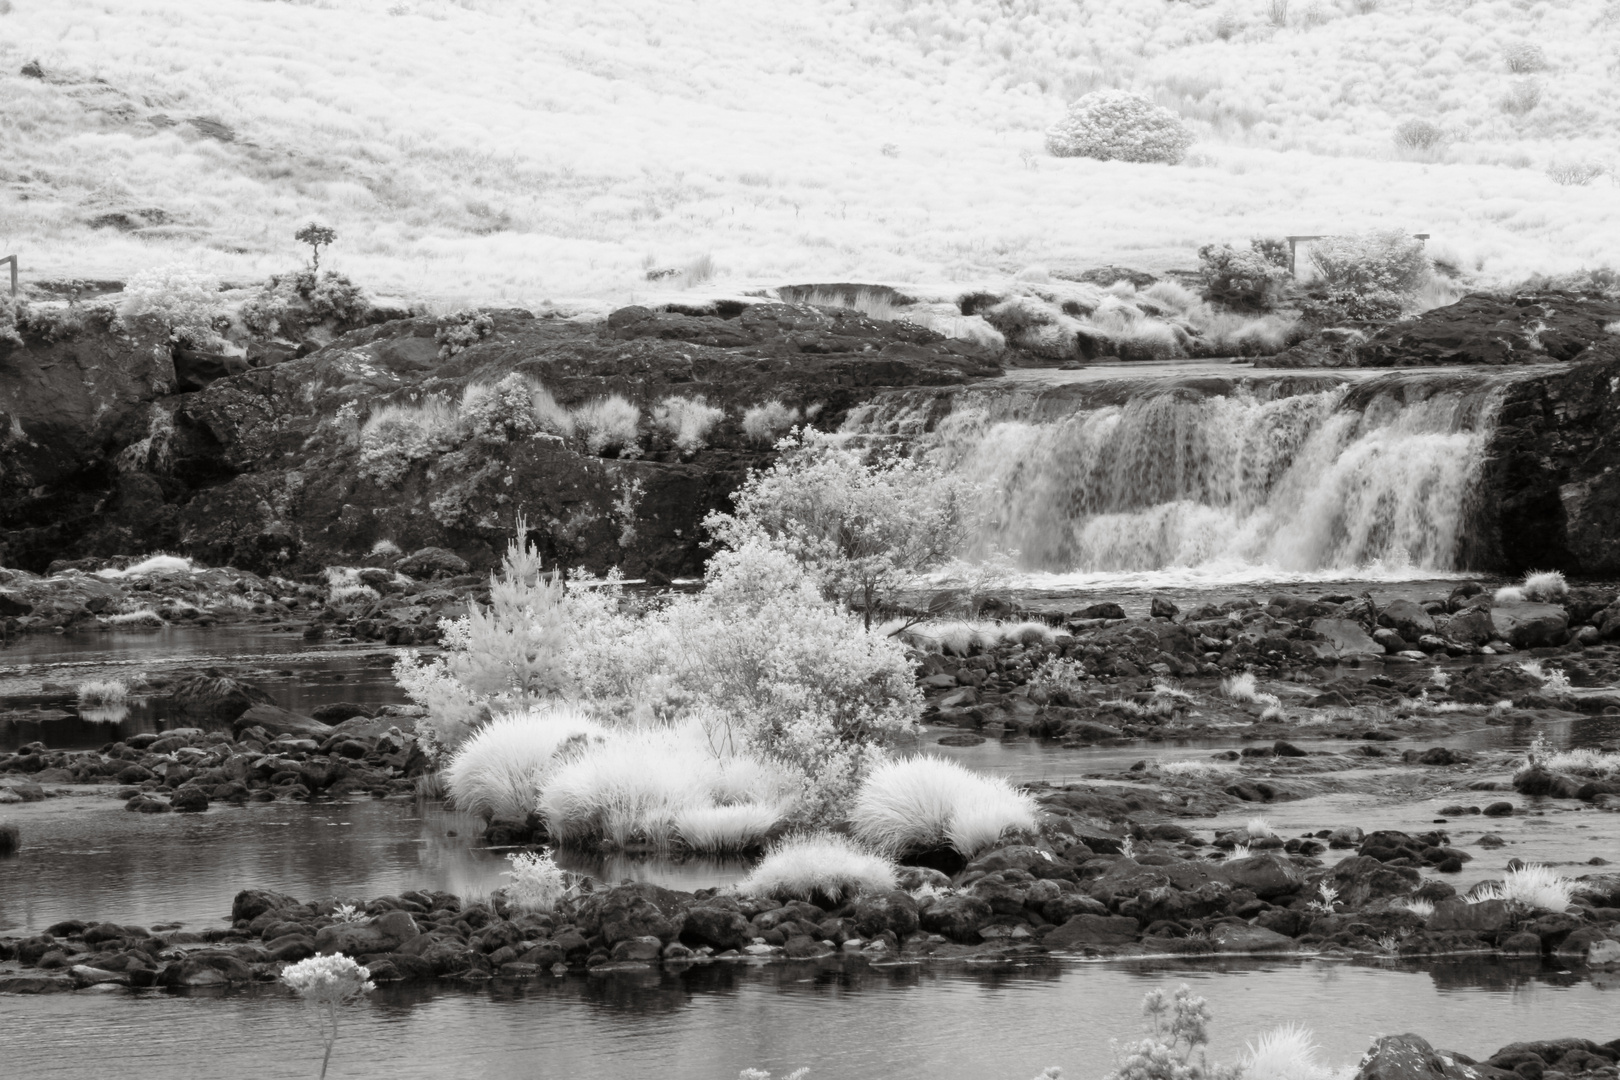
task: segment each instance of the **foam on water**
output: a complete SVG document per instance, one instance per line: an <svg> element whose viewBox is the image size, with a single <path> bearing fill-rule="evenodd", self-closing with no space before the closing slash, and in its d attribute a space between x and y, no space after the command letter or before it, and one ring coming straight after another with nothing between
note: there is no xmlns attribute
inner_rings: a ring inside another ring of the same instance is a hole
<svg viewBox="0 0 1620 1080"><path fill-rule="evenodd" d="M1398 374L1337 384L1278 377L1198 383L1148 378L1135 387L1099 383L1096 390L1008 383L941 394L900 394L852 417L846 431L905 437L921 452L980 486L990 522L979 539L982 549L1015 549L1032 588L1256 582L1433 578L1459 571L1483 452L1494 426L1502 383L1489 376L1416 377Z"/></svg>

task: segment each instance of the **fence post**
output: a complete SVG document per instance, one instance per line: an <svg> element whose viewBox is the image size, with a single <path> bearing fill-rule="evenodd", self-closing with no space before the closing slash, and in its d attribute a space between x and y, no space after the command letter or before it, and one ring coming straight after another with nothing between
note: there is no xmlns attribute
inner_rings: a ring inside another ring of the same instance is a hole
<svg viewBox="0 0 1620 1080"><path fill-rule="evenodd" d="M0 257L0 264L10 263L10 296L15 297L18 290L18 257L14 254L3 257Z"/></svg>

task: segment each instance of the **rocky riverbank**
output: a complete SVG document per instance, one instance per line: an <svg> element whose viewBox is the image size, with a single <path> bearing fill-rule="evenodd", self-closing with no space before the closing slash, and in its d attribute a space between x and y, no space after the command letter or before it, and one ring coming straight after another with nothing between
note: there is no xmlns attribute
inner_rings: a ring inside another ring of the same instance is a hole
<svg viewBox="0 0 1620 1080"><path fill-rule="evenodd" d="M904 867L897 889L841 901L770 900L723 888L679 892L643 882L609 886L594 881L547 913L517 909L502 893L477 901L442 893L410 892L359 902L308 902L257 888L236 895L229 927L196 932L65 920L30 938L0 938L0 992L38 993L107 985L184 989L271 981L285 964L319 953L345 952L368 965L375 980L530 978L617 966L682 965L748 958L791 960L854 954L868 960L1017 958L1064 952L1100 957L1285 954L1421 957L1475 952L1551 958L1570 966L1620 965L1620 874L1594 874L1576 880L1573 901L1565 911L1536 911L1516 902L1488 899L1472 902L1417 871L1446 837L1344 829L1324 840L1357 853L1331 866L1281 840L1270 850L1245 849L1212 861L1209 842L1171 825L1117 835L1044 829L1042 837L985 852L953 876L925 867Z"/></svg>

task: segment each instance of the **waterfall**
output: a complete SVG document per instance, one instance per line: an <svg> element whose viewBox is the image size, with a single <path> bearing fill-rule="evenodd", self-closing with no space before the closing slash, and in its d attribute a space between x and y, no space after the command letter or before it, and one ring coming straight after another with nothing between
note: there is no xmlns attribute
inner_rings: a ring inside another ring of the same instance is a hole
<svg viewBox="0 0 1620 1080"><path fill-rule="evenodd" d="M984 548L1016 549L1025 570L1067 575L1114 575L1173 570L1223 576L1370 576L1456 571L1469 517L1470 497L1500 399L1501 376L1399 373L1353 378L1154 379L1053 387L1005 382L952 391L902 392L851 417L847 432L905 437L918 451L978 486L987 522L980 540Z"/></svg>

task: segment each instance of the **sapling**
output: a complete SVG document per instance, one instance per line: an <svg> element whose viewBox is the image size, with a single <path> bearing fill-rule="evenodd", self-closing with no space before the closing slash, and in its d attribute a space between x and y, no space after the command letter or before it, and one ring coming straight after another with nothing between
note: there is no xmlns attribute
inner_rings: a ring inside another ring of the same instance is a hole
<svg viewBox="0 0 1620 1080"><path fill-rule="evenodd" d="M312 272L319 272L319 250L324 246L330 246L338 237L334 229L316 222L310 222L295 232L295 240L311 245L312 251L311 268Z"/></svg>
<svg viewBox="0 0 1620 1080"><path fill-rule="evenodd" d="M1185 983L1168 999L1162 990L1150 990L1143 999L1143 1014L1148 1017L1147 1038L1121 1046L1117 1041L1110 1042L1117 1068L1105 1080L1239 1080L1241 1068L1209 1063L1205 1049L1210 1040L1208 1030L1210 1015L1205 998L1193 996Z"/></svg>
<svg viewBox="0 0 1620 1080"><path fill-rule="evenodd" d="M317 1010L317 1026L326 1046L319 1075L324 1080L337 1035L338 1025L338 1006L357 1000L376 987L369 979L369 969L343 954L312 957L289 966L282 972L281 981Z"/></svg>

